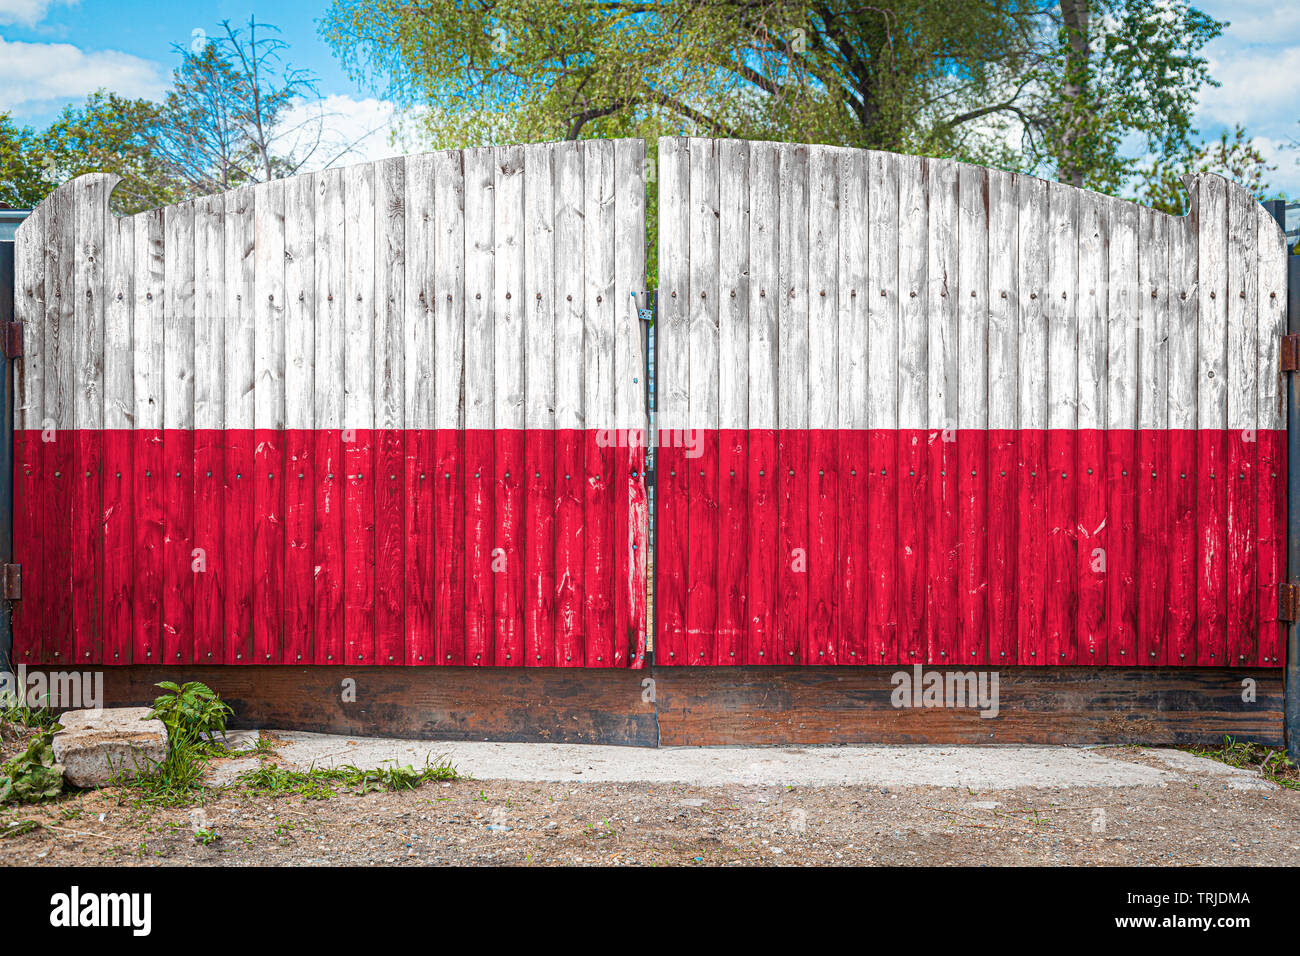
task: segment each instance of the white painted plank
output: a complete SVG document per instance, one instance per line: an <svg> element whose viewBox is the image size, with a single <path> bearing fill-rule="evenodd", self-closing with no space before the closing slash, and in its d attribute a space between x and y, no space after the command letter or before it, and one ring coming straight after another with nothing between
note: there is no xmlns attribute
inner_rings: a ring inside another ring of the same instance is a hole
<svg viewBox="0 0 1300 956"><path fill-rule="evenodd" d="M46 281L45 350L45 393L46 421L50 426L61 430L75 428L75 336L74 317L75 281L75 189L66 185L46 200L49 216L46 235L44 265Z"/></svg>
<svg viewBox="0 0 1300 956"><path fill-rule="evenodd" d="M15 246L15 318L23 324L23 356L15 361L15 428L20 429L40 429L44 418L45 338L45 232L49 206L41 204L18 227Z"/></svg>
<svg viewBox="0 0 1300 956"><path fill-rule="evenodd" d="M75 294L73 309L75 344L74 375L75 421L77 428L102 429L104 420L104 324L107 278L104 272L106 249L105 231L109 220L108 198L116 178L103 174L79 177L70 188L74 189L76 241Z"/></svg>
<svg viewBox="0 0 1300 956"><path fill-rule="evenodd" d="M222 195L203 197L196 202L195 223L195 317L194 352L195 380L195 427L201 429L220 429L224 427L226 298L225 279L225 203Z"/></svg>
<svg viewBox="0 0 1300 956"><path fill-rule="evenodd" d="M1279 360L1280 339L1287 331L1287 287L1288 253L1285 236L1271 216L1261 207L1257 209L1258 251L1259 263L1257 303L1258 428L1279 431L1286 428L1286 391Z"/></svg>
<svg viewBox="0 0 1300 956"><path fill-rule="evenodd" d="M615 144L614 166L615 218L614 320L616 324L614 377L615 427L622 429L638 429L644 437L647 426L644 337L631 294L644 291L646 258L644 222L646 161L644 142L640 140L618 140Z"/></svg>
<svg viewBox="0 0 1300 956"><path fill-rule="evenodd" d="M375 206L375 170L372 164L345 168L343 178L345 226L342 234L345 242L344 258L346 301L343 312L344 382L344 402L343 421L345 429L373 429L375 425L375 341L376 337L375 264L376 251Z"/></svg>
<svg viewBox="0 0 1300 956"><path fill-rule="evenodd" d="M550 146L536 145L524 147L525 249L525 424L527 428L551 429L555 427L555 328L556 312L554 279L555 237L554 153Z"/></svg>
<svg viewBox="0 0 1300 956"><path fill-rule="evenodd" d="M585 301L583 204L584 194L582 146L577 141L554 144L554 271L555 324L553 330L554 350L555 425L563 429L580 429L584 427L584 392L585 388L584 347L585 322L583 310Z"/></svg>
<svg viewBox="0 0 1300 956"><path fill-rule="evenodd" d="M959 204L958 243L958 348L960 356L958 386L958 428L984 429L988 424L988 211L987 170L962 163L958 172Z"/></svg>
<svg viewBox="0 0 1300 956"><path fill-rule="evenodd" d="M1197 352L1199 291L1198 287L1199 185L1193 184L1190 188L1192 199L1188 216L1170 221L1169 350L1168 427L1172 429L1195 429L1197 425Z"/></svg>
<svg viewBox="0 0 1300 956"><path fill-rule="evenodd" d="M1240 431L1252 431L1258 427L1258 354L1257 347L1258 325L1258 278L1259 266L1257 202L1250 192L1232 183L1228 188L1228 335L1226 380L1228 428Z"/></svg>
<svg viewBox="0 0 1300 956"><path fill-rule="evenodd" d="M749 233L750 289L748 317L749 345L748 349L749 393L748 419L750 429L770 429L778 427L778 365L780 280L779 271L779 192L781 152L776 144L752 143L750 147L749 179L750 201ZM671 360L661 340L660 354L666 366ZM662 232L664 209L661 205L660 218Z"/></svg>
<svg viewBox="0 0 1300 956"><path fill-rule="evenodd" d="M778 426L783 429L805 429L809 427L808 304L808 147L782 144L780 149L778 266L780 289L778 316Z"/></svg>
<svg viewBox="0 0 1300 956"><path fill-rule="evenodd" d="M345 427L344 410L345 363L346 359L344 338L346 297L346 223L344 173L340 170L324 170L317 175L314 217L316 242L314 259L315 297L314 428L319 429L341 429Z"/></svg>
<svg viewBox="0 0 1300 956"><path fill-rule="evenodd" d="M959 371L957 294L959 289L957 254L958 192L957 165L950 160L925 160L928 171L929 193L927 276L928 280L927 308L929 329L928 344L929 428L941 431L956 430L958 423L958 391Z"/></svg>
<svg viewBox="0 0 1300 956"><path fill-rule="evenodd" d="M898 161L898 303L899 316L898 371L898 426L905 429L925 429L928 423L929 384L927 380L929 365L928 348L929 326L927 313L928 223L928 202L923 160L919 157L899 156Z"/></svg>
<svg viewBox="0 0 1300 956"><path fill-rule="evenodd" d="M1106 426L1107 389L1109 282L1109 214L1113 204L1108 197L1086 191L1078 191L1078 361L1077 378L1078 400L1078 427L1095 430Z"/></svg>
<svg viewBox="0 0 1300 956"><path fill-rule="evenodd" d="M1048 183L1048 281L1047 316L1048 360L1047 379L1048 413L1047 427L1053 429L1075 429L1078 425L1078 289L1078 221L1079 189L1056 183Z"/></svg>
<svg viewBox="0 0 1300 956"><path fill-rule="evenodd" d="M690 189L689 222L690 295L689 300L689 400L688 415L690 428L715 430L719 427L718 306L719 274L719 187L717 142L709 139L693 138L688 140Z"/></svg>
<svg viewBox="0 0 1300 956"><path fill-rule="evenodd" d="M494 389L493 280L495 267L494 212L495 151L489 148L464 151L465 273L464 278L465 328L465 380L466 400L465 427L475 429L492 429L494 421Z"/></svg>
<svg viewBox="0 0 1300 956"><path fill-rule="evenodd" d="M194 230L195 200L166 208L164 212L165 244L165 306L163 318L164 359L162 395L163 399L163 427L167 429L190 429L194 427Z"/></svg>
<svg viewBox="0 0 1300 956"><path fill-rule="evenodd" d="M110 216L111 234L106 250L105 272L108 283L104 330L105 408L104 427L108 429L131 429L134 421L134 359L132 347L135 271L135 257L134 253L135 225L132 218ZM218 247L216 255L221 258L222 250Z"/></svg>
<svg viewBox="0 0 1300 956"><path fill-rule="evenodd" d="M316 175L304 175L287 180L285 202L284 275L284 316L286 350L284 375L285 423L288 429L310 429L314 427L316 282L315 269L315 203L318 181Z"/></svg>
<svg viewBox="0 0 1300 956"><path fill-rule="evenodd" d="M409 429L428 429L434 427L433 316L434 281L434 227L433 154L422 154L405 158L405 268L403 282L403 398L405 427ZM321 373L318 357L318 380Z"/></svg>
<svg viewBox="0 0 1300 956"><path fill-rule="evenodd" d="M1228 427L1227 410L1227 258L1228 251L1227 182L1222 177L1208 174L1200 176L1198 254L1198 286L1197 427L1201 429L1222 429Z"/></svg>
<svg viewBox="0 0 1300 956"><path fill-rule="evenodd" d="M160 209L133 216L135 276L132 324L134 422L136 429L158 430L163 427L162 379L163 371L164 249L164 211ZM225 196L229 204L232 193ZM232 288L228 287L228 296L232 295Z"/></svg>
<svg viewBox="0 0 1300 956"><path fill-rule="evenodd" d="M584 296L584 419L587 429L607 429L615 427L614 373L616 356L615 282L616 227L615 180L615 148L613 142L588 141L583 144L583 179L582 216L585 227L583 244Z"/></svg>
<svg viewBox="0 0 1300 956"><path fill-rule="evenodd" d="M1017 429L1019 421L1019 297L1017 288L1019 227L1019 175L991 169L988 173L988 206L989 214L988 251L988 428L993 429Z"/></svg>
<svg viewBox="0 0 1300 956"><path fill-rule="evenodd" d="M726 140L718 143L719 181L719 263L718 362L719 424L723 429L747 429L749 421L749 303L751 291L749 252L750 229L749 142Z"/></svg>
<svg viewBox="0 0 1300 956"><path fill-rule="evenodd" d="M657 428L661 431L688 428L689 394L689 315L690 289L689 262L689 153L687 140L660 137L658 172L660 180L659 233L659 289L656 331L659 364L657 368Z"/></svg>
<svg viewBox="0 0 1300 956"><path fill-rule="evenodd" d="M1047 314L1048 274L1047 256L1048 214L1048 189L1045 181L1029 176L1021 176L1017 184L1018 200L1017 285L1019 330L1019 394L1018 427L1024 429L1045 429L1047 425L1047 380L1048 346Z"/></svg>
<svg viewBox="0 0 1300 956"><path fill-rule="evenodd" d="M1170 229L1174 222L1169 216L1144 208L1139 211L1139 265L1138 292L1140 311L1138 378L1139 386L1138 427L1142 429L1165 429L1168 425L1170 285Z"/></svg>
<svg viewBox="0 0 1300 956"><path fill-rule="evenodd" d="M1106 380L1107 392L1105 420L1106 427L1114 429L1136 429L1138 425L1139 358L1138 351L1139 330L1138 285L1139 270L1138 249L1138 207L1131 203L1109 200L1109 223L1107 325L1108 344ZM1082 402L1080 415L1082 428Z"/></svg>
<svg viewBox="0 0 1300 956"><path fill-rule="evenodd" d="M808 164L809 192L808 339L810 374L809 401L809 427L819 429L835 429L839 420L838 351L839 330L838 283L839 247L839 214L838 149L824 146L810 146Z"/></svg>
<svg viewBox="0 0 1300 956"><path fill-rule="evenodd" d="M525 423L524 402L524 321L527 304L525 300L524 201L524 152L522 147L507 147L496 150L494 177L494 341L494 421L497 428L523 428Z"/></svg>
<svg viewBox="0 0 1300 956"><path fill-rule="evenodd" d="M868 274L869 182L866 151L854 149L839 153L839 196L838 333L839 338L837 420L842 429L864 429L868 423L868 315L869 291ZM924 309L924 293L922 289L920 300ZM923 243L921 257L927 255ZM927 227L923 220L921 230Z"/></svg>

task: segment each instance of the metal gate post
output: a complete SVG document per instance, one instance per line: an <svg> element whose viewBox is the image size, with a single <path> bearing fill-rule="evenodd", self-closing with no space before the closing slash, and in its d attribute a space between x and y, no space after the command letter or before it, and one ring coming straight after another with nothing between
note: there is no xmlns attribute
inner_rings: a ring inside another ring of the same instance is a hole
<svg viewBox="0 0 1300 956"><path fill-rule="evenodd" d="M1286 571L1287 581L1292 584L1300 583L1300 383L1295 372L1286 374L1287 402L1287 526ZM1300 763L1300 621L1293 620L1287 623L1285 658L1285 674L1284 737L1289 758L1295 763ZM1287 328L1289 333L1300 333L1300 256L1287 255ZM1287 203L1281 199L1264 203L1267 209L1285 233Z"/></svg>
<svg viewBox="0 0 1300 956"><path fill-rule="evenodd" d="M654 665L655 644L654 632L657 621L655 606L657 592L654 583L657 556L655 515L656 503L656 463L657 445L656 388L657 347L655 321L657 309L657 290L648 290L642 295L632 293L636 306L642 338L643 367L641 371L644 384L647 415L647 432L645 439L644 479L647 497L648 521L648 535L646 560L647 576L647 643L645 664L648 669Z"/></svg>
<svg viewBox="0 0 1300 956"><path fill-rule="evenodd" d="M13 522L14 362L12 358L3 358L0 363L4 367L0 384L0 566L12 562L13 548L12 532ZM14 232L21 221L28 215L27 211L3 210L0 214L0 331L4 331L15 318L15 251ZM12 601L0 601L0 671L12 671Z"/></svg>

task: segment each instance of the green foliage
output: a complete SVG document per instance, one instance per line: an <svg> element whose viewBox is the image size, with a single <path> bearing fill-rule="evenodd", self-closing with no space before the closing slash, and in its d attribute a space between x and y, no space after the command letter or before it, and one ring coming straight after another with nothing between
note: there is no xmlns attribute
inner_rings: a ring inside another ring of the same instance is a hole
<svg viewBox="0 0 1300 956"><path fill-rule="evenodd" d="M1289 758L1284 748L1268 746L1240 740L1228 734L1221 748L1203 747L1190 747L1185 749L1196 755L1216 760L1237 768L1257 771L1267 779L1281 786L1300 791L1300 770Z"/></svg>
<svg viewBox="0 0 1300 956"><path fill-rule="evenodd" d="M35 135L32 130L14 124L8 112L0 112L0 204L15 208L28 208L37 204L53 187L43 167Z"/></svg>
<svg viewBox="0 0 1300 956"><path fill-rule="evenodd" d="M1247 188L1261 201L1270 198L1268 174L1277 168L1268 162L1241 126L1237 124L1231 136L1225 130L1218 140L1203 144L1185 162L1162 158L1151 165L1141 177L1141 202L1154 208L1175 215L1185 213L1187 195L1182 183L1182 176L1210 172L1224 176Z"/></svg>
<svg viewBox="0 0 1300 956"><path fill-rule="evenodd" d="M35 803L55 797L62 792L64 767L55 762L52 744L52 731L46 731L33 738L24 752L14 757L0 768L0 803Z"/></svg>
<svg viewBox="0 0 1300 956"><path fill-rule="evenodd" d="M144 719L158 719L167 727L170 741L184 740L195 744L205 735L211 738L225 734L227 718L234 713L211 688L200 682L188 682L181 686L169 680L154 685L167 692L155 698L152 711Z"/></svg>
<svg viewBox="0 0 1300 956"><path fill-rule="evenodd" d="M9 694L0 698L0 725L6 724L17 725L33 729L48 730L58 727L54 714L46 706L32 707L26 701L16 699Z"/></svg>
<svg viewBox="0 0 1300 956"><path fill-rule="evenodd" d="M220 835L215 829L208 827L203 827L194 830L194 838L197 843L206 846L211 844L221 839Z"/></svg>
<svg viewBox="0 0 1300 956"><path fill-rule="evenodd" d="M168 750L164 760L153 766L133 768L134 774L122 773L113 781L115 785L132 790L142 802L164 806L182 805L193 802L204 790L202 780L208 758L225 750L212 739L225 733L227 717L234 713L206 684L191 681L181 686L168 680L155 685L165 692L155 699L152 710L144 719L159 719L168 730Z"/></svg>
<svg viewBox="0 0 1300 956"><path fill-rule="evenodd" d="M277 795L296 794L311 799L328 799L336 795L335 785L343 785L349 792L362 794L370 792L412 790L429 780L452 781L462 779L459 773L446 759L435 763L426 762L425 768L417 770L411 766L396 766L365 770L350 764L331 768L313 768L307 772L286 770L272 763L239 775L240 782L259 795Z"/></svg>

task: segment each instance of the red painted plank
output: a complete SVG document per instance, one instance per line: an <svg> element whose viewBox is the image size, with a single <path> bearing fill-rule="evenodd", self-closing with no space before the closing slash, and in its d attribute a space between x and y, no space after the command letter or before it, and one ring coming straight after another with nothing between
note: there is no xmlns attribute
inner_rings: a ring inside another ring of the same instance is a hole
<svg viewBox="0 0 1300 956"><path fill-rule="evenodd" d="M155 664L162 663L163 542L163 443L161 430L140 429L133 432L134 517L135 565L132 652L132 663ZM51 534L52 525L47 514L46 533ZM46 445L47 466L51 447Z"/></svg>
<svg viewBox="0 0 1300 956"><path fill-rule="evenodd" d="M929 548L927 563L930 584L927 609L927 661L954 661L958 650L958 534L957 471L959 467L957 433L952 429L930 431L927 435L930 491L928 512Z"/></svg>
<svg viewBox="0 0 1300 956"><path fill-rule="evenodd" d="M1168 642L1167 665L1194 665L1197 661L1197 597L1198 577L1197 490L1198 440L1196 430L1180 430L1169 431L1170 462L1169 467L1169 561L1167 627Z"/></svg>
<svg viewBox="0 0 1300 956"><path fill-rule="evenodd" d="M867 432L860 430L845 429L838 432L839 460L838 504L839 526L836 542L840 591L838 596L839 626L837 658L840 663L862 665L870 663L867 623L869 561L868 499L869 463Z"/></svg>
<svg viewBox="0 0 1300 956"><path fill-rule="evenodd" d="M988 431L981 429L961 429L958 433L959 540L961 544L959 560L959 610L958 661L962 666L985 663L988 658L988 537L991 530L988 523L988 472L989 462ZM941 657L937 663L949 663L950 659Z"/></svg>
<svg viewBox="0 0 1300 956"><path fill-rule="evenodd" d="M808 558L809 596L807 662L813 664L834 664L838 662L838 613L839 581L837 576L838 548L838 432L832 429L814 429L809 434L809 492L808 509L809 535Z"/></svg>
<svg viewBox="0 0 1300 956"><path fill-rule="evenodd" d="M1271 666L1282 663L1283 629L1277 622L1279 614L1279 585L1284 578L1286 559L1286 514L1285 510L1286 470L1286 431L1262 431L1257 433L1258 451L1257 477L1258 575L1258 652L1260 665Z"/></svg>
<svg viewBox="0 0 1300 956"><path fill-rule="evenodd" d="M434 589L434 638L436 663L444 665L461 665L465 664L464 617L464 545L463 454L460 447L461 433L453 429L439 429L434 434L433 567ZM548 490L553 487L553 481L546 481ZM548 494L547 499L553 506L553 497ZM547 547L548 558L553 551Z"/></svg>
<svg viewBox="0 0 1300 956"><path fill-rule="evenodd" d="M494 540L494 477L493 434L491 430L466 430L465 437L465 486L466 490L465 547L466 572L465 617L466 664L473 666L494 664L494 574L492 569Z"/></svg>
<svg viewBox="0 0 1300 956"><path fill-rule="evenodd" d="M72 572L73 633L76 660L79 665L103 663L103 628L102 585L104 578L102 476L104 448L103 430L77 430L74 436L75 462L72 478Z"/></svg>
<svg viewBox="0 0 1300 956"><path fill-rule="evenodd" d="M717 645L718 535L717 516L719 435L716 429L693 429L686 438L682 466L686 470L688 535L686 539L687 606L686 610L688 662L693 665L717 665Z"/></svg>
<svg viewBox="0 0 1300 956"><path fill-rule="evenodd" d="M1017 600L1018 529L1021 516L1018 512L1019 444L1016 431L1007 429L990 431L987 486L988 620L987 662L996 665L1017 660L1017 619L1020 610Z"/></svg>
<svg viewBox="0 0 1300 956"><path fill-rule="evenodd" d="M32 664L43 661L43 635L47 624L44 579L43 557L45 548L43 505L43 491L46 486L43 458L45 445L38 430L32 429L15 432L13 561L37 571L22 582L22 598L14 604L12 622L13 631L14 663ZM122 638L126 645L121 661L129 664L131 633L129 629ZM125 513L127 534L132 534L130 511Z"/></svg>
<svg viewBox="0 0 1300 956"><path fill-rule="evenodd" d="M621 573L619 591L628 593L625 631L620 626L619 635L627 634L616 648L616 663L639 669L645 665L647 645L647 565L649 545L649 515L645 476L646 454L645 435L640 429L629 431L625 444L627 451L625 466L628 505L624 513L627 521L626 532L621 525L618 546L620 572L626 560L627 571ZM616 608L616 617L622 620L622 612Z"/></svg>
<svg viewBox="0 0 1300 956"><path fill-rule="evenodd" d="M1016 597L1018 619L1015 651L999 652L995 663L1027 664L1039 658L1046 658L1047 559L1048 550L1047 459L1047 432L1041 429L1026 429L1019 432L1017 556Z"/></svg>
<svg viewBox="0 0 1300 956"><path fill-rule="evenodd" d="M526 665L531 666L555 666L554 619L555 590L554 561L554 471L555 444L553 431L530 429L525 436L525 463L524 486L525 508L525 598L524 609Z"/></svg>
<svg viewBox="0 0 1300 956"><path fill-rule="evenodd" d="M195 432L194 493L195 549L200 552L195 558L194 580L194 661L203 664L219 664L224 662L224 597L222 587L224 576L224 486L225 434L222 430L206 429ZM106 468L106 506L115 472Z"/></svg>
<svg viewBox="0 0 1300 956"><path fill-rule="evenodd" d="M868 479L866 483L868 520L866 547L868 574L867 585L867 628L869 661L873 664L888 663L899 660L897 634L897 601L898 513L897 509L898 465L897 435L894 431L877 429L867 432Z"/></svg>
<svg viewBox="0 0 1300 956"><path fill-rule="evenodd" d="M375 614L374 635L376 664L399 665L405 662L405 623L404 619L405 571L403 558L405 497L404 434L400 429L382 429L375 433L374 457L375 569Z"/></svg>
<svg viewBox="0 0 1300 956"><path fill-rule="evenodd" d="M1113 560L1107 545L1116 538L1109 532L1117 518L1109 520L1108 478L1109 468L1106 451L1106 432L1099 429L1081 429L1077 437L1077 458L1070 468L1070 479L1077 488L1077 567L1078 589L1077 640L1067 639L1045 663L1068 664L1072 663L1103 664L1107 659L1107 582ZM1052 471L1047 478L1053 486L1061 479L1060 472Z"/></svg>
<svg viewBox="0 0 1300 956"><path fill-rule="evenodd" d="M720 432L718 468L719 476L717 562L717 664L732 665L746 663L747 628L746 605L749 542L748 531L748 438L746 430L728 429Z"/></svg>
<svg viewBox="0 0 1300 956"><path fill-rule="evenodd" d="M314 515L316 503L315 440L311 430L293 429L284 434L286 469L284 483L285 533L285 594L284 663L315 662L314 641Z"/></svg>
<svg viewBox="0 0 1300 956"><path fill-rule="evenodd" d="M1136 432L1128 429L1113 429L1106 433L1108 470L1107 543L1107 621L1106 664L1132 666L1137 661L1137 554L1138 538L1137 509L1138 465Z"/></svg>
<svg viewBox="0 0 1300 956"><path fill-rule="evenodd" d="M555 662L556 666L584 666L586 651L585 616L585 554L587 542L584 526L584 433L574 429L558 429L554 434L554 484L556 497L554 502Z"/></svg>
<svg viewBox="0 0 1300 956"><path fill-rule="evenodd" d="M345 657L344 575L343 490L346 483L341 430L323 429L314 433L315 506L313 520L313 558L315 570L313 596L314 652L316 664L342 664Z"/></svg>
<svg viewBox="0 0 1300 956"><path fill-rule="evenodd" d="M502 429L494 434L494 466L496 471L494 512L495 536L491 553L495 598L494 659L497 666L523 666L525 650L523 636L525 517L523 495L524 433L515 429Z"/></svg>
<svg viewBox="0 0 1300 956"><path fill-rule="evenodd" d="M1220 430L1203 430L1198 433L1197 514L1197 624L1196 633L1197 663L1201 666L1220 666L1225 664L1226 652L1227 579L1227 523L1226 518L1229 482L1227 474L1227 442L1225 433Z"/></svg>
<svg viewBox="0 0 1300 956"><path fill-rule="evenodd" d="M162 648L163 662L169 664L187 664L192 662L194 646L194 463L194 434L193 430L165 429L163 433L163 477L162 486L164 499L163 552L163 609Z"/></svg>
<svg viewBox="0 0 1300 956"><path fill-rule="evenodd" d="M1170 469L1168 431L1147 428L1138 434L1137 514L1138 534L1137 567L1138 571L1137 664L1162 667L1167 661L1167 592L1169 561L1168 500L1170 485Z"/></svg>
<svg viewBox="0 0 1300 956"><path fill-rule="evenodd" d="M225 496L223 521L224 541L224 590L225 664L256 664L253 639L254 547L254 494L253 481L254 455L254 434L251 429L227 430L225 441Z"/></svg>
<svg viewBox="0 0 1300 956"><path fill-rule="evenodd" d="M1053 429L1048 432L1047 445L1048 560L1045 629L1045 648L1041 651L1031 646L1028 664L1039 665L1070 661L1070 647L1077 644L1080 663L1104 663L1104 642L1094 654L1090 654L1104 639L1104 634L1077 633L1077 623L1080 577L1077 541L1078 518L1077 501L1078 477L1076 473L1077 451L1076 431L1063 429Z"/></svg>
<svg viewBox="0 0 1300 956"><path fill-rule="evenodd" d="M75 433L70 430L54 430L45 446L44 461L47 488L43 546L45 585L43 595L45 603L43 618L47 623L42 651L43 663L69 665L75 658L72 614L73 610L72 544L73 520L72 506L75 459Z"/></svg>
<svg viewBox="0 0 1300 956"><path fill-rule="evenodd" d="M373 447L374 433L369 429L348 429L343 432L342 457L345 480L342 485L344 635L344 658L347 664L368 664L375 662L375 545L374 510L377 478L374 467Z"/></svg>
<svg viewBox="0 0 1300 956"><path fill-rule="evenodd" d="M776 609L778 659L781 664L800 664L808 662L808 537L809 438L807 430L781 429L777 438L777 524L780 547L777 580L778 605Z"/></svg>
<svg viewBox="0 0 1300 956"><path fill-rule="evenodd" d="M280 663L284 654L283 619L285 542L284 529L284 449L283 432L260 428L255 430L253 479L254 501L254 580L253 603L254 654L257 664Z"/></svg>
<svg viewBox="0 0 1300 956"><path fill-rule="evenodd" d="M656 621L655 626L655 662L661 665L675 665L689 663L686 637L687 607L686 551L689 530L687 520L688 486L685 468L689 465L680 446L680 434L675 432L660 432L661 443L657 453L656 473L657 543L655 558Z"/></svg>
<svg viewBox="0 0 1300 956"><path fill-rule="evenodd" d="M583 558L584 603L582 609L585 644L583 651L585 661L590 666L610 666L613 662L615 639L615 602L617 591L615 573L617 555L614 525L615 491L621 487L614 468L621 449L615 447L616 432L587 430L582 436L583 505L586 552Z"/></svg>
<svg viewBox="0 0 1300 956"><path fill-rule="evenodd" d="M1256 431L1229 430L1225 437L1228 447L1228 460L1225 475L1227 487L1227 558L1228 566L1225 664L1229 666L1253 666L1258 663L1257 526L1258 501L1256 460L1258 443Z"/></svg>
<svg viewBox="0 0 1300 956"><path fill-rule="evenodd" d="M904 429L899 432L898 457L898 550L897 554L898 608L898 644L895 660L889 663L908 663L925 660L927 641L925 616L927 600L927 563L929 527L926 517L928 506L928 432L922 429Z"/></svg>
<svg viewBox="0 0 1300 956"><path fill-rule="evenodd" d="M746 664L782 664L777 638L779 538L776 476L778 439L774 429L754 429L749 432L748 518L749 536L747 555L747 613ZM671 543L678 539L666 523L670 516L666 509L661 509L657 526L656 565L661 566L672 559ZM664 603L661 591L656 613L662 614ZM657 584L665 579L662 574L657 577ZM656 653L656 663L664 659Z"/></svg>

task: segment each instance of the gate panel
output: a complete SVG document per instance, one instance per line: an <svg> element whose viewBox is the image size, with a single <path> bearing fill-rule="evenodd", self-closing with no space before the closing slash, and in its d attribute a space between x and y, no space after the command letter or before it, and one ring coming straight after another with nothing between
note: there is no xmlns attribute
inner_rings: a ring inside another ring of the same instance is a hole
<svg viewBox="0 0 1300 956"><path fill-rule="evenodd" d="M660 315L660 663L902 663L1278 666L1285 477L1283 395L1277 353L1285 325L1285 245L1277 227L1246 191L1214 175L1193 179L1190 215L1178 219L1061 184L945 161L829 147L687 139L661 139ZM736 618L745 620L746 639L734 639Z"/></svg>
<svg viewBox="0 0 1300 956"><path fill-rule="evenodd" d="M18 303L26 354L17 364L15 560L25 565L25 598L15 608L15 652L23 664L253 663L642 666L645 646L644 354L633 294L644 287L644 146L635 140L458 151L401 158L262 184L118 220L108 209L113 176L84 176L51 195L18 231Z"/></svg>

